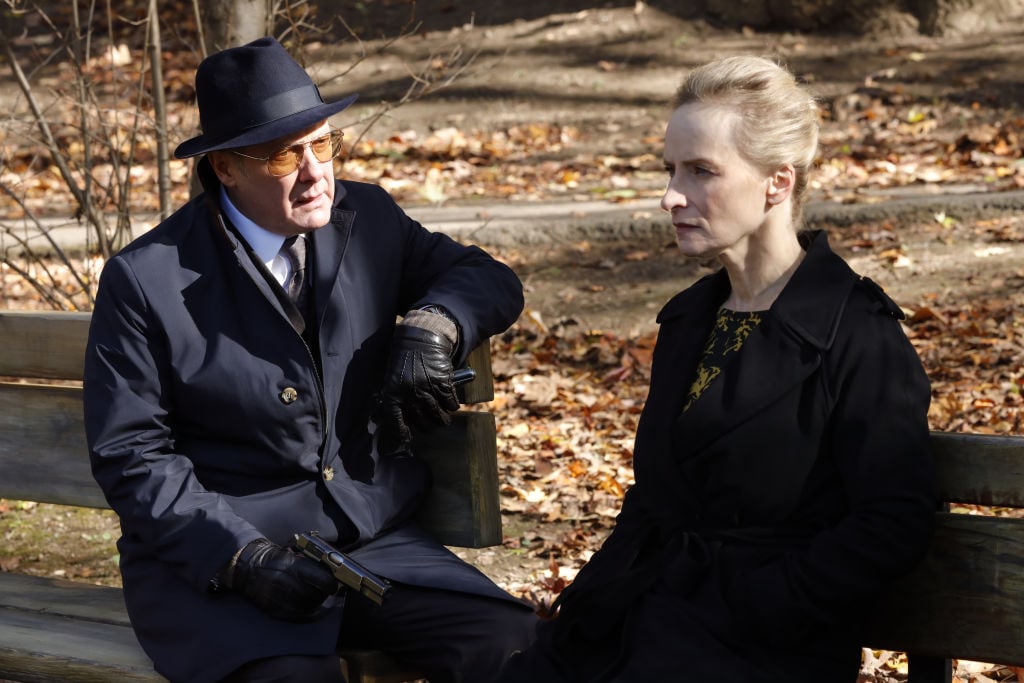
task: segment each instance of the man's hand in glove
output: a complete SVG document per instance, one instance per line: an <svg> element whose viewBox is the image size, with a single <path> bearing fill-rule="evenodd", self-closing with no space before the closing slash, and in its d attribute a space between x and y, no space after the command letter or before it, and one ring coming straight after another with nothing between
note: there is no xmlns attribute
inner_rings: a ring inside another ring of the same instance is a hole
<svg viewBox="0 0 1024 683"><path fill-rule="evenodd" d="M396 328L393 339L388 367L382 388L375 405L373 418L379 429L378 449L383 454L390 454L408 448L414 431L425 431L450 422L449 413L458 410L459 402L452 382L453 368L452 358L458 339L457 325L445 315L427 310L410 311Z"/></svg>
<svg viewBox="0 0 1024 683"><path fill-rule="evenodd" d="M318 562L262 538L250 542L240 550L236 558L224 573L225 585L243 595L262 610L275 618L296 622L309 621L317 617L319 609L324 601L339 590L339 584L329 570Z"/></svg>

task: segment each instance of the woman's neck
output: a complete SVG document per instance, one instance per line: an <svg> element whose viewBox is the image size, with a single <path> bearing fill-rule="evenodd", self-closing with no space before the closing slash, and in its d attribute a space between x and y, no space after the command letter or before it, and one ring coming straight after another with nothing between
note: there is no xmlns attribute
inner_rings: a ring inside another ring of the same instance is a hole
<svg viewBox="0 0 1024 683"><path fill-rule="evenodd" d="M805 252L800 245L794 232L790 231L787 235L767 244L752 246L743 259L736 261L722 260L730 279L731 291L724 304L726 308L737 311L762 311L770 308L791 278L804 258Z"/></svg>

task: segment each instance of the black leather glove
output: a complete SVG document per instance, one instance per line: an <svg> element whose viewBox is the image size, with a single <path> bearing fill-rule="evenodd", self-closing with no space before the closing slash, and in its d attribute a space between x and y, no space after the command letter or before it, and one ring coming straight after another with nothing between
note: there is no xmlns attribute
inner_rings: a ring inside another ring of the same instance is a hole
<svg viewBox="0 0 1024 683"><path fill-rule="evenodd" d="M418 325L403 323L395 327L387 373L381 391L376 400L373 418L379 430L378 450L383 454L390 454L408 448L413 436L413 430L424 431L450 423L450 413L459 409L459 402L452 380L454 370L452 360L455 342L446 335ZM406 319L416 320L418 316L409 315ZM442 317L432 313L421 314Z"/></svg>
<svg viewBox="0 0 1024 683"><path fill-rule="evenodd" d="M338 592L339 584L330 571L315 561L261 537L251 542L242 548L233 564L225 573L225 582L229 588L242 594L262 610L275 618L295 622L310 621L318 616L320 607L328 597Z"/></svg>

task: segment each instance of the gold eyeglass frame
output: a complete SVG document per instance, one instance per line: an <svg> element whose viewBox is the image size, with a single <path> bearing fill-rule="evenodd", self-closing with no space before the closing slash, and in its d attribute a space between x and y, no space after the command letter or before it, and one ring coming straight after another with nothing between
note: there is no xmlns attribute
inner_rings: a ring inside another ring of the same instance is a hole
<svg viewBox="0 0 1024 683"><path fill-rule="evenodd" d="M260 157L243 153L234 149L228 150L237 155L249 159L265 162L268 173L274 177L283 177L295 172L300 167L307 148L312 149L313 145L327 139L331 140L331 152L329 157L321 160L314 150L314 156L321 164L337 157L343 148L342 143L344 136L343 131L334 128L327 134L302 143L298 143L280 148L265 157ZM290 154L292 168L286 172L276 173L271 170L271 159L286 152Z"/></svg>

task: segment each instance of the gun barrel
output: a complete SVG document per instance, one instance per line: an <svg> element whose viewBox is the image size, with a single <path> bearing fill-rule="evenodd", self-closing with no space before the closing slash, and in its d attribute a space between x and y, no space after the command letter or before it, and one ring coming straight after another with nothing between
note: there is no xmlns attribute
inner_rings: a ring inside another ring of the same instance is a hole
<svg viewBox="0 0 1024 683"><path fill-rule="evenodd" d="M307 556L326 565L341 584L356 591L379 605L383 604L383 599L392 586L388 581L378 576L326 542L315 532L295 534L295 545Z"/></svg>

